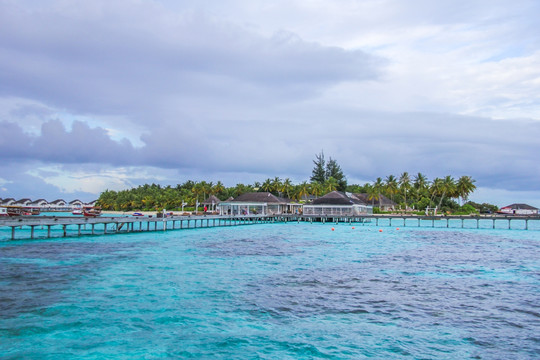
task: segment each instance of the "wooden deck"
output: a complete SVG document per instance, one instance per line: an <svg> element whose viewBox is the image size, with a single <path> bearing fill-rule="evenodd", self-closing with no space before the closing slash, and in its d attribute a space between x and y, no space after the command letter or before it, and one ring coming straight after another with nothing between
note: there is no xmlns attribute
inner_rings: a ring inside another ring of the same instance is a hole
<svg viewBox="0 0 540 360"><path fill-rule="evenodd" d="M504 215L482 216L424 216L402 215L375 215L345 216L297 215L286 214L280 215L202 216L170 216L165 218L149 217L115 216L117 217L102 216L93 218L87 217L59 216L34 216L0 217L0 228L11 227L11 233L7 236L12 239L25 239L112 234L138 232L157 231L247 225L266 223L287 222L353 223L370 224L377 226L428 227L465 228L465 224L469 227L479 228L482 221L482 228L513 229L529 230L529 222L536 221L540 222L540 216L520 216ZM511 226L517 222L521 223L519 228Z"/></svg>

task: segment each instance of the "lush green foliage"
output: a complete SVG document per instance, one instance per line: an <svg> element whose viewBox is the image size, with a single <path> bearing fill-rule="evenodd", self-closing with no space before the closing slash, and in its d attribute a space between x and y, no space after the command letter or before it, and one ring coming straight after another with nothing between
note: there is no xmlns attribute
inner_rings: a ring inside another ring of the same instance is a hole
<svg viewBox="0 0 540 360"><path fill-rule="evenodd" d="M412 177L406 172L399 176L389 175L384 179L379 177L372 183L347 185L342 169L332 157L327 163L322 152L313 161L315 165L310 182L305 181L295 185L287 178L283 180L278 177L270 178L261 183L257 182L251 185L239 184L233 187L225 187L220 181L216 183L203 181L195 182L190 180L172 187L153 184L120 191L107 190L100 194L98 204L105 210L127 211L142 210L150 211L166 209L187 211L204 202L211 194L222 200L235 197L248 192L270 192L281 197L286 197L301 202L306 201L313 197L318 197L335 190L367 194L367 198L375 205L380 207L384 195L394 203L393 211L423 211L427 208L437 208L439 213L484 213L497 211L497 207L489 204L466 203L468 196L475 190L474 180L468 176L462 176L457 181L450 176L429 181L427 177L420 173ZM466 204L462 207L458 202Z"/></svg>
<svg viewBox="0 0 540 360"><path fill-rule="evenodd" d="M335 159L330 158L328 162L326 162L323 151L317 155L315 160L313 160L314 165L315 165L312 171L311 182L321 184L325 188L341 191L345 191L347 184L346 178L340 166Z"/></svg>

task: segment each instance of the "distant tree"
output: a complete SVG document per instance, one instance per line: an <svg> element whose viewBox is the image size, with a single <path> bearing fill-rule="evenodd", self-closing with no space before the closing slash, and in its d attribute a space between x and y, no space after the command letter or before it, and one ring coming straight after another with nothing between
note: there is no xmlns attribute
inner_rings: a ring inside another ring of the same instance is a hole
<svg viewBox="0 0 540 360"><path fill-rule="evenodd" d="M265 192L271 192L272 190L272 180L268 178L263 183L261 187L261 190Z"/></svg>
<svg viewBox="0 0 540 360"><path fill-rule="evenodd" d="M347 184L346 178L341 168L335 159L332 159L331 157L326 166L325 172L326 176L326 180L333 178L337 181L337 190L341 191L345 191Z"/></svg>
<svg viewBox="0 0 540 360"><path fill-rule="evenodd" d="M407 194L411 186L410 182L411 182L408 172L403 172L400 177L399 179L399 183L400 189L404 196L404 200L406 208L407 208L408 204L407 203Z"/></svg>
<svg viewBox="0 0 540 360"><path fill-rule="evenodd" d="M381 194L384 187L384 185L383 181L381 177L378 177L373 185L373 193L376 194L376 199L378 199L379 203L379 209L381 206Z"/></svg>
<svg viewBox="0 0 540 360"><path fill-rule="evenodd" d="M287 198L290 198L290 193L293 188L293 186L290 179L288 178L286 178L281 185L280 192L287 195Z"/></svg>
<svg viewBox="0 0 540 360"><path fill-rule="evenodd" d="M323 150L321 153L317 155L315 160L313 160L314 165L315 165L312 171L312 175L310 179L312 183L324 184L331 178L333 178L337 184L336 186L337 190L341 191L345 191L347 184L346 178L341 168L335 159L330 158L328 162L326 162Z"/></svg>
<svg viewBox="0 0 540 360"><path fill-rule="evenodd" d="M394 175L388 175L385 181L385 189L388 195L390 195L392 201L394 201L394 196L398 191L398 181Z"/></svg>
<svg viewBox="0 0 540 360"><path fill-rule="evenodd" d="M337 180L335 178L331 177L329 177L325 182L323 185L323 187L324 191L328 193L333 191L337 190L338 186L339 185Z"/></svg>
<svg viewBox="0 0 540 360"><path fill-rule="evenodd" d="M312 171L311 182L322 184L324 183L327 177L326 176L326 162L325 160L323 151L321 151L321 153L317 155L315 160L312 161L315 165Z"/></svg>
<svg viewBox="0 0 540 360"><path fill-rule="evenodd" d="M456 184L456 188L457 196L461 198L462 203L467 201L468 197L476 188L474 184L475 180L474 180L469 176L461 176L458 180Z"/></svg>
<svg viewBox="0 0 540 360"><path fill-rule="evenodd" d="M301 200L308 195L311 189L309 183L308 185L307 181L303 181L301 184L296 187L296 196L297 200Z"/></svg>

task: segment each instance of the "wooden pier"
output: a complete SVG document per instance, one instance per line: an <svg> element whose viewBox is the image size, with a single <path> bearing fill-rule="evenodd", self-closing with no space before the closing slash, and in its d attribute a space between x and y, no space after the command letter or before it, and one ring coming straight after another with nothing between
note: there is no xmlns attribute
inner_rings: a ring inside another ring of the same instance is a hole
<svg viewBox="0 0 540 360"><path fill-rule="evenodd" d="M518 229L529 230L529 222L536 221L540 224L540 216L433 216L395 215L382 215L334 216L283 214L279 215L203 216L171 216L163 218L143 216L144 217L120 216L113 217L103 216L97 217L49 216L34 216L0 217L0 228L11 227L10 239L26 239L75 236L97 235L138 232L160 231L245 225L268 223L301 222L368 224L379 226L423 227L452 228L479 228L482 221L482 228L501 229L517 229L511 225L517 221L522 224ZM16 237L17 230L22 230L23 236Z"/></svg>

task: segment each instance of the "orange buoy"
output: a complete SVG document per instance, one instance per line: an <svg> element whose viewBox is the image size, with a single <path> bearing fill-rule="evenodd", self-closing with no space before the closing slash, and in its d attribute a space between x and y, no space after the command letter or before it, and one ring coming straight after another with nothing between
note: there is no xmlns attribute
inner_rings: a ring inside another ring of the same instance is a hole
<svg viewBox="0 0 540 360"><path fill-rule="evenodd" d="M379 232L383 232L383 230L381 229L379 229Z"/></svg>
<svg viewBox="0 0 540 360"><path fill-rule="evenodd" d="M400 230L400 228L396 228L396 230Z"/></svg>
<svg viewBox="0 0 540 360"><path fill-rule="evenodd" d="M353 229L355 229L354 225L352 228Z"/></svg>
<svg viewBox="0 0 540 360"><path fill-rule="evenodd" d="M333 231L336 229L333 227L330 229Z"/></svg>

